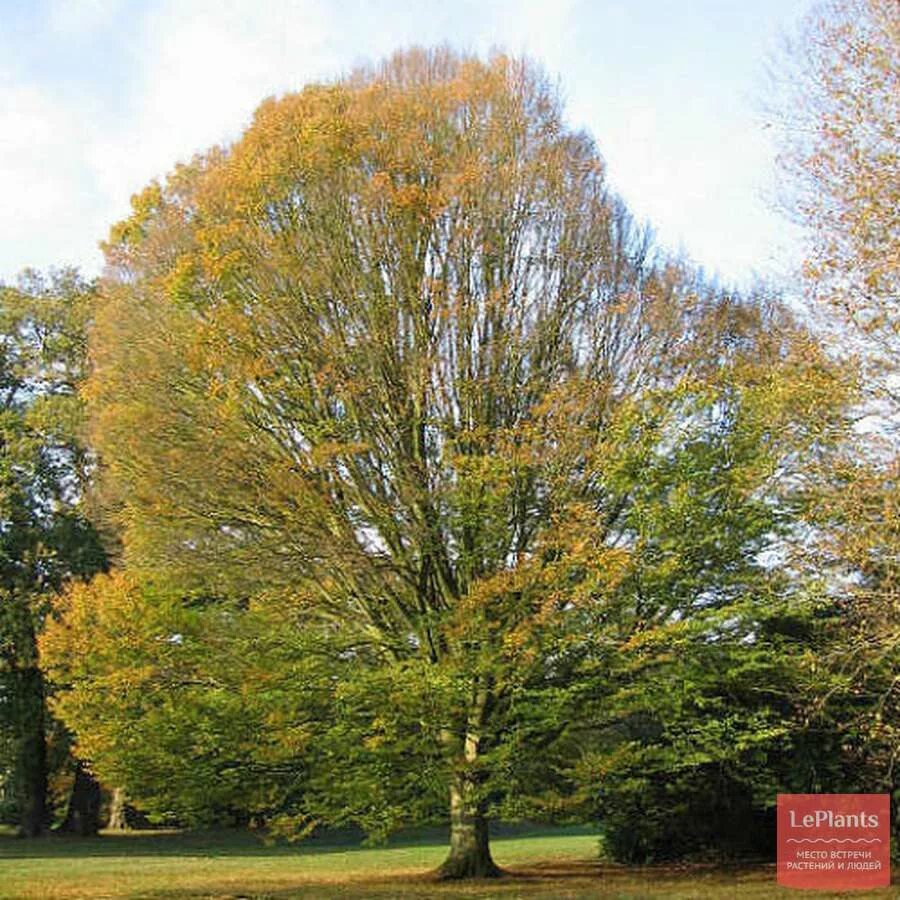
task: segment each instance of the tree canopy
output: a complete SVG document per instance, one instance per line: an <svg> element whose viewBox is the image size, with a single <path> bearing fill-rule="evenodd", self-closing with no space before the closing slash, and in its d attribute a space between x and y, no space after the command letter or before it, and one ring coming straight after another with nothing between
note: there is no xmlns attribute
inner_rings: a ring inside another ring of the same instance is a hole
<svg viewBox="0 0 900 900"><path fill-rule="evenodd" d="M749 671L777 673L764 654L782 639L771 625L773 604L793 601L791 580L767 559L794 527L805 466L834 445L850 389L814 341L775 302L714 289L687 265L661 255L606 185L603 163L589 137L566 126L558 94L532 63L498 55L486 61L445 50L412 50L338 80L265 102L235 145L210 151L133 198L133 214L110 232L87 391L94 441L104 460L105 494L121 523L128 574L72 590L46 638L47 660L65 686L58 705L80 733L100 704L140 714L98 721L89 754L142 790L188 751L221 774L237 758L250 767L264 753L233 720L236 703L251 722L288 722L282 800L301 822L356 822L377 833L451 809L451 851L442 871L449 877L493 874L486 819L497 812L561 815L574 804L596 805L597 776L619 762L640 763L640 715L658 710L652 730L696 766L784 735L788 713L772 694L749 709L679 731L682 713L702 721L704 678L690 660L723 663L722 697L738 692ZM271 662L272 689L242 700L227 689L251 664L222 668L252 646ZM142 716L170 738L141 756L132 726ZM92 632L109 650L89 657L70 652ZM166 703L149 711L150 689Z"/></svg>

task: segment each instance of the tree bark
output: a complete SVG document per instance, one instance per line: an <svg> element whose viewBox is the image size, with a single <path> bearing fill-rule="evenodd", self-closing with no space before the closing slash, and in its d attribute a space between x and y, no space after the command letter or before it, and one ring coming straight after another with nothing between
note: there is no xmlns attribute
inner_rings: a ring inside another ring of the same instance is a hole
<svg viewBox="0 0 900 900"><path fill-rule="evenodd" d="M476 797L477 786L469 775L463 774L454 777L450 787L450 815L451 819L450 848L448 856L439 869L437 874L440 879L489 878L499 877L502 873L493 860L490 852L488 822Z"/></svg>
<svg viewBox="0 0 900 900"><path fill-rule="evenodd" d="M38 837L43 833L47 823L47 791L48 787L47 754L45 731L45 699L42 673L36 665L17 670L15 674L14 702L17 706L17 744L16 777L19 811L19 834L24 837Z"/></svg>
<svg viewBox="0 0 900 900"><path fill-rule="evenodd" d="M82 761L77 761L76 771L65 821L60 828L60 832L86 837L95 836L99 832L100 820L101 789L99 783L86 769Z"/></svg>
<svg viewBox="0 0 900 900"><path fill-rule="evenodd" d="M130 828L126 811L126 801L124 788L117 787L113 789L110 800L109 816L107 824L107 828L111 830L127 830Z"/></svg>
<svg viewBox="0 0 900 900"><path fill-rule="evenodd" d="M106 827L110 830L138 830L152 827L145 814L139 809L130 803L124 788L118 787L112 790L109 801L108 817Z"/></svg>
<svg viewBox="0 0 900 900"><path fill-rule="evenodd" d="M480 790L482 778L479 768L483 728L490 701L489 685L484 678L476 678L473 688L472 704L468 712L462 757L452 777L449 790L451 830L449 855L436 873L440 879L490 878L502 876L502 871L495 865L490 852L488 823ZM442 736L445 746L453 748L453 737L448 731Z"/></svg>

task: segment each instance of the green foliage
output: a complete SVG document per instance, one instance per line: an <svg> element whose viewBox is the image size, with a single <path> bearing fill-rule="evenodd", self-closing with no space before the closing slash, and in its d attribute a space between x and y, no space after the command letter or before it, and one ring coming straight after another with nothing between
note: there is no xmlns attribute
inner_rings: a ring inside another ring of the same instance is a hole
<svg viewBox="0 0 900 900"><path fill-rule="evenodd" d="M316 686L318 656L306 652L309 644L302 634L286 634L269 615L237 605L203 597L179 598L119 574L95 578L90 584L73 584L57 605L65 621L50 621L40 643L47 670L61 688L53 707L78 730L78 748L107 782L122 786L133 800L158 819L204 824L285 810L306 768L304 760L312 731L294 715Z"/></svg>
<svg viewBox="0 0 900 900"><path fill-rule="evenodd" d="M807 549L807 564L816 569L818 594L832 610L829 645L809 663L809 678L802 691L809 709L809 722L819 733L832 736L832 757L821 779L843 791L886 792L893 796L895 811L900 803L900 789L895 762L900 730L900 683L896 680L900 659L900 618L897 597L900 526L897 465L893 452L887 459L866 461L852 445L846 454L821 471L809 495L806 514L815 539ZM896 832L898 819L891 817Z"/></svg>
<svg viewBox="0 0 900 900"><path fill-rule="evenodd" d="M36 638L47 611L48 600L67 578L88 576L105 565L105 554L97 533L85 514L84 491L91 462L78 434L83 418L83 404L76 390L86 371L86 326L93 290L72 271L59 271L46 279L34 272L25 272L17 288L0 287L0 731L6 752L0 763L16 786L18 814L31 832L43 826L46 783L44 689L37 659Z"/></svg>
<svg viewBox="0 0 900 900"><path fill-rule="evenodd" d="M803 369L785 368L779 381L742 365L722 372L699 389L657 394L623 409L594 460L592 483L626 498L616 541L629 552L612 554L588 515L568 537L559 536L539 565L506 575L510 600L468 604L455 615L434 619L456 642L456 656L436 662L417 653L414 641L387 654L366 623L323 618L315 594L269 590L245 602L193 598L118 575L73 588L43 638L43 656L59 688L57 710L81 736L80 746L106 780L123 785L146 810L194 822L221 820L231 812L264 818L284 833L302 834L316 823L358 824L376 839L410 823L440 820L451 765L443 748L444 730L470 706L473 674L492 683L495 699L478 763L479 795L486 809L507 819L605 820L615 853L659 857L667 832L657 826L690 795L705 803L705 834L679 829L685 843L672 844L672 853L712 839L714 811L763 817L779 785L808 783L808 773L785 770L783 760L801 743L795 697L803 691L795 660L813 651L819 608L793 592L790 578L758 557L791 535L790 499L782 476L796 444L814 434L824 441L833 425L824 415L810 421L811 433L781 427L799 403L816 396ZM629 819L643 790L658 810L639 833ZM612 835L631 831L638 844L620 847ZM785 441L777 453L760 438ZM716 789L732 791L717 807Z"/></svg>

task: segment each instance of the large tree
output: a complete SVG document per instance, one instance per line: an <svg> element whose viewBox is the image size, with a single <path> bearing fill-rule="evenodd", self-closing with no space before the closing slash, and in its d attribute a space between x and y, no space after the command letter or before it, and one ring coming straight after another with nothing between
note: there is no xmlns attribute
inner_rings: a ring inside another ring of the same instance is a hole
<svg viewBox="0 0 900 900"><path fill-rule="evenodd" d="M127 561L137 576L234 598L283 591L295 598L292 622L329 647L331 700L321 750L329 765L307 783L311 806L326 818L393 827L405 812L433 813L433 788L450 793L451 852L441 872L450 877L496 874L488 846L487 813L527 748L521 726L534 694L553 699L589 659L591 677L629 651L707 615L707 638L750 578L766 576L754 560L783 515L775 476L792 470L806 447L823 445L834 423L835 384L820 353L776 311L710 290L683 266L650 257L649 241L606 186L601 161L589 137L566 128L556 93L533 65L499 55L486 62L451 52L414 50L340 80L266 102L236 145L209 153L135 197L133 216L113 229L93 348L93 433L108 467L109 496L123 517ZM534 767L515 776L534 788L542 744L532 741ZM540 712L552 742L565 726ZM692 537L685 547L659 529Z"/></svg>
<svg viewBox="0 0 900 900"><path fill-rule="evenodd" d="M67 577L88 575L103 567L105 557L96 533L84 513L84 489L91 462L79 436L82 402L76 391L86 363L86 326L93 289L73 271L63 270L46 277L26 271L16 287L0 287L0 727L11 750L11 758L1 761L14 781L21 832L32 837L47 825L47 728L45 685L38 658L36 641L51 597Z"/></svg>

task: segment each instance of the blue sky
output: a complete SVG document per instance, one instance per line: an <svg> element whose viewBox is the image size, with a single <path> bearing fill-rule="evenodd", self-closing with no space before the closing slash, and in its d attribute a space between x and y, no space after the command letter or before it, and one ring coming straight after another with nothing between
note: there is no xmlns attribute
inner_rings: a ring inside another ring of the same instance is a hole
<svg viewBox="0 0 900 900"><path fill-rule="evenodd" d="M239 135L259 101L414 43L448 43L482 53L494 47L531 54L561 81L571 122L592 132L607 162L609 178L639 218L651 221L662 244L681 250L728 281L748 281L755 273L777 278L796 247L785 221L771 209L774 148L760 106L766 93L765 61L809 5L809 0L631 0L480 0L406 0L10 0L0 0L0 280L10 281L22 267L77 263L90 276L100 271L98 244L114 221L127 212L129 195L196 151Z"/></svg>

